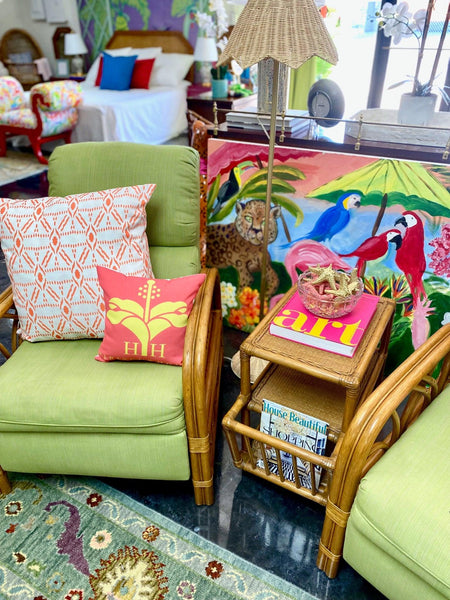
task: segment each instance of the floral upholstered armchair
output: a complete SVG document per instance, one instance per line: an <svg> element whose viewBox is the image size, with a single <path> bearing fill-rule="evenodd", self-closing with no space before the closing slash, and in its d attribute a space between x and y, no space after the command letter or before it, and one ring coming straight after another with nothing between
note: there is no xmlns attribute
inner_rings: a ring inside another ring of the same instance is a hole
<svg viewBox="0 0 450 600"><path fill-rule="evenodd" d="M0 77L0 156L4 156L6 152L6 140L8 136L17 135L24 135L28 136L33 150L40 163L47 164L47 159L42 155L41 144L58 139L63 139L66 143L70 142L71 133L78 120L78 113L77 106L82 102L82 91L78 83L70 80L40 83L33 86L30 91L29 103L19 81L11 76Z"/></svg>

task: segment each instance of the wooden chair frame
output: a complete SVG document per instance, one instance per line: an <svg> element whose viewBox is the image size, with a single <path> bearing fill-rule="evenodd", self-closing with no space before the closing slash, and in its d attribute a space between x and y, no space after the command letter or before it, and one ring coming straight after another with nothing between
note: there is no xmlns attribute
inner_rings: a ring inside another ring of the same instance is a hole
<svg viewBox="0 0 450 600"><path fill-rule="evenodd" d="M392 373L379 385L359 408L342 440L342 444L335 458L334 472L326 507L326 512L316 565L331 578L336 576L342 552L347 522L358 488L360 480L388 449L392 446L449 382L450 366L450 323L440 329L412 354ZM390 433L380 440L380 433L391 420ZM400 417L398 410L400 406L406 400ZM434 373L441 362L438 374Z"/></svg>
<svg viewBox="0 0 450 600"><path fill-rule="evenodd" d="M28 137L34 153L41 164L48 164L48 159L42 154L42 144L59 139L63 139L65 143L70 143L72 130L65 131L60 133L48 136L42 136L43 124L39 107L49 107L49 104L44 101L44 97L40 94L36 93L32 95L32 102L31 109L35 116L37 121L36 128L32 129L28 128L5 124L0 124L0 156L5 156L7 151L7 137L19 135L24 135Z"/></svg>
<svg viewBox="0 0 450 600"><path fill-rule="evenodd" d="M14 306L12 291L11 286L0 293L0 318L12 319L11 345L12 353L18 348L18 337L17 333L18 327L18 320L17 313ZM11 352L2 344L0 342L0 352L7 358L11 357Z"/></svg>
<svg viewBox="0 0 450 600"><path fill-rule="evenodd" d="M9 55L14 52L30 52L32 61L44 57L43 53L39 45L33 37L26 31L18 28L14 28L5 32L0 42L0 58L9 70L10 75L19 80L26 91L34 85L42 81L42 77L38 72L35 62L27 63L14 63L10 61Z"/></svg>

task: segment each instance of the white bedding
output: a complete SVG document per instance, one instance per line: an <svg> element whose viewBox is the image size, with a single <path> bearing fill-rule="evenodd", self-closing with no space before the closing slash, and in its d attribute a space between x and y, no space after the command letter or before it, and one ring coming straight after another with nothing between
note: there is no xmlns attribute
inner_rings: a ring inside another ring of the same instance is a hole
<svg viewBox="0 0 450 600"><path fill-rule="evenodd" d="M82 85L83 91L83 102L79 109L79 119L71 137L72 142L93 141L126 141L150 144L160 144L187 131L187 120L186 116L187 104L186 98L189 82L184 81L177 86L156 86L149 89L132 89L125 91L102 90L98 87Z"/></svg>

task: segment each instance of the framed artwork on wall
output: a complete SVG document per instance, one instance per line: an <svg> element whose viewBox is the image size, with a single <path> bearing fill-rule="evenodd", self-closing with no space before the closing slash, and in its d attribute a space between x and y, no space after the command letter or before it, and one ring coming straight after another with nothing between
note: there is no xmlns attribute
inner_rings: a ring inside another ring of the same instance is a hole
<svg viewBox="0 0 450 600"><path fill-rule="evenodd" d="M63 23L67 21L66 11L64 5L63 0L44 0L45 11L46 15L46 19L48 23Z"/></svg>
<svg viewBox="0 0 450 600"><path fill-rule="evenodd" d="M34 20L45 20L46 16L45 14L45 10L43 2L43 0L31 0L31 18Z"/></svg>
<svg viewBox="0 0 450 600"><path fill-rule="evenodd" d="M69 60L67 59L57 59L56 62L56 68L57 76L60 77L68 77L70 74L69 64Z"/></svg>

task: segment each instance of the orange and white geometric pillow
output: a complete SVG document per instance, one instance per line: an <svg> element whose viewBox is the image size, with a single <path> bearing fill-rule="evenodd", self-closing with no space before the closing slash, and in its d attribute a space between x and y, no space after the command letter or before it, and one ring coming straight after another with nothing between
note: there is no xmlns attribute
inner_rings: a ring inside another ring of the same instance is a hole
<svg viewBox="0 0 450 600"><path fill-rule="evenodd" d="M104 333L105 307L96 269L98 265L132 275L152 277L152 273L146 229L146 206L155 188L153 183L62 197L52 197L33 199L0 198L0 240L12 286L14 300L18 313L21 337L29 341L57 339L100 338Z"/></svg>

